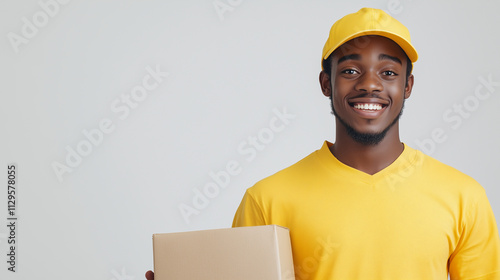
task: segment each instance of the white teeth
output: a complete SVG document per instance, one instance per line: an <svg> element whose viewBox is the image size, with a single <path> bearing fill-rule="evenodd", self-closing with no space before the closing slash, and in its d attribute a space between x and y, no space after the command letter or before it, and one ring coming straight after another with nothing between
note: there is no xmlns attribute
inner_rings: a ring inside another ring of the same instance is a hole
<svg viewBox="0 0 500 280"><path fill-rule="evenodd" d="M377 111L382 109L382 106L379 104L375 104L369 103L371 104L356 104L355 103L354 108L364 110L373 110Z"/></svg>

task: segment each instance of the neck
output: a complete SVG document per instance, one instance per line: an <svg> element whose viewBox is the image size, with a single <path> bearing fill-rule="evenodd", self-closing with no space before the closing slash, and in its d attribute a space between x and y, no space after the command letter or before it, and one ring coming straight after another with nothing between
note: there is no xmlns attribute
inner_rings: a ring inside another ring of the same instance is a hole
<svg viewBox="0 0 500 280"><path fill-rule="evenodd" d="M404 146L401 142L399 136L399 128L398 123L394 124L381 142L375 145L365 145L355 141L348 135L344 126L337 122L336 129L336 142L329 148L332 153L338 160L347 165L361 171L372 175L380 171L388 166L396 160L400 156L404 149Z"/></svg>

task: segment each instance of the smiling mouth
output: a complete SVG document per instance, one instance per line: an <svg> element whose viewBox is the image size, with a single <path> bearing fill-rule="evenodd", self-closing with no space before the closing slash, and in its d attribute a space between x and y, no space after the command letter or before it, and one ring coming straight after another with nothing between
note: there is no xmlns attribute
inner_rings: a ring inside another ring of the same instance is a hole
<svg viewBox="0 0 500 280"><path fill-rule="evenodd" d="M366 111L379 111L383 109L386 105L381 104L377 103L352 103L351 106L356 109Z"/></svg>

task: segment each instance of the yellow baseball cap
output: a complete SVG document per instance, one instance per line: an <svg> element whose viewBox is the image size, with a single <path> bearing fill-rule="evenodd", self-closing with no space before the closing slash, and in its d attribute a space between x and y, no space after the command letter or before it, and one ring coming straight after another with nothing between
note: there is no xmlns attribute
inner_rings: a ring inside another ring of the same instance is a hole
<svg viewBox="0 0 500 280"><path fill-rule="evenodd" d="M330 33L323 49L322 60L327 59L330 54L344 43L355 38L367 35L379 35L391 39L400 46L410 59L412 63L417 62L418 55L411 43L409 30L400 22L382 10L371 8L361 8L358 12L347 15L335 22L330 31Z"/></svg>

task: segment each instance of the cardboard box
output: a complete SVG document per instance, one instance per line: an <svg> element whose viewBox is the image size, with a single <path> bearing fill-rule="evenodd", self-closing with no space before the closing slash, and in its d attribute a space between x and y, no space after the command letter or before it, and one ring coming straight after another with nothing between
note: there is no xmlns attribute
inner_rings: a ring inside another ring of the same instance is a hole
<svg viewBox="0 0 500 280"><path fill-rule="evenodd" d="M289 231L287 228L274 225L266 226L244 227L175 233L153 234L153 241L154 265L155 280L198 280L202 279L213 280L286 280L295 279Z"/></svg>

